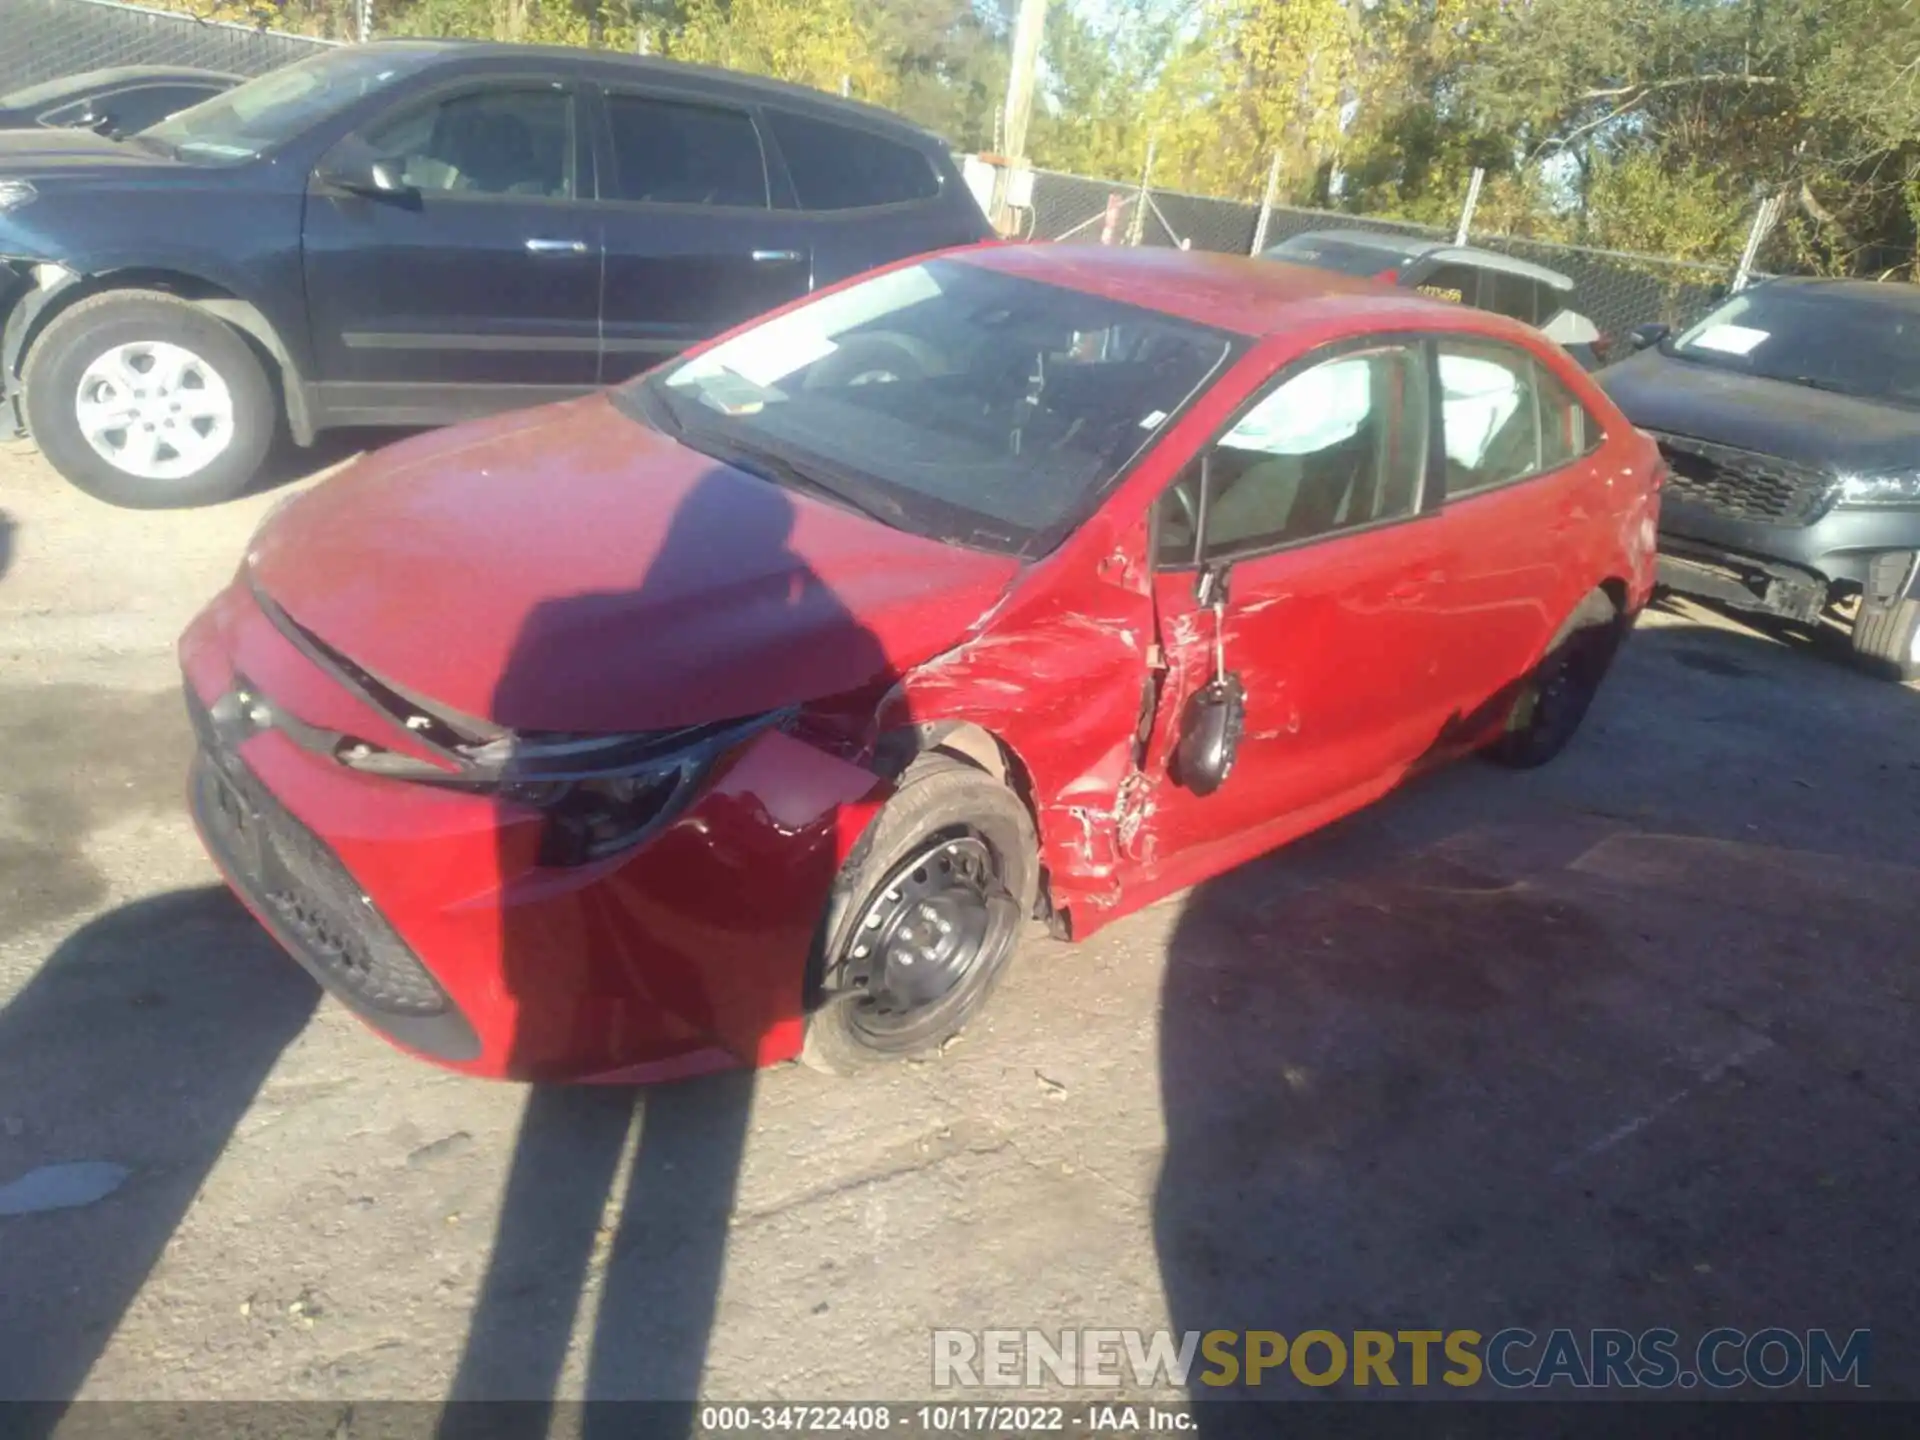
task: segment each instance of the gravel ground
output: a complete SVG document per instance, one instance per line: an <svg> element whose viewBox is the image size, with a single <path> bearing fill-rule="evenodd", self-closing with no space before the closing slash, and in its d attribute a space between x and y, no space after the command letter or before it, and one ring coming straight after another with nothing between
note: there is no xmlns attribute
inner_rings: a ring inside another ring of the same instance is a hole
<svg viewBox="0 0 1920 1440"><path fill-rule="evenodd" d="M207 512L141 514L107 509L59 483L29 448L0 448L0 737L0 1186L54 1162L101 1162L105 1198L77 1208L0 1218L0 1398L635 1396L848 1399L929 1395L934 1327L1445 1328L1872 1326L1875 1393L1914 1398L1920 1318L1911 1126L1920 1092L1913 1028L1920 889L1920 694L1856 676L1817 646L1790 646L1691 610L1648 617L1573 750L1547 770L1518 776L1468 764L1421 782L1351 822L1121 923L1084 946L1031 945L981 1023L938 1059L840 1083L794 1067L653 1092L538 1092L451 1077L397 1055L311 987L215 883L180 799L189 738L175 687L173 637L227 576L275 491Z"/></svg>

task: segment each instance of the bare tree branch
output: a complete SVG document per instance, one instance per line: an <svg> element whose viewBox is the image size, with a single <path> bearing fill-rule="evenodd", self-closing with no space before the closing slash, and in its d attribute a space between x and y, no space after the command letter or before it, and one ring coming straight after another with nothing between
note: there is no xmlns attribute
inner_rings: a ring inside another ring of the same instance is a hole
<svg viewBox="0 0 1920 1440"><path fill-rule="evenodd" d="M1679 88L1720 84L1740 86L1764 86L1782 83L1778 77L1725 72L1712 72L1707 74L1673 77L1657 81L1637 83L1619 87L1585 91L1580 98L1584 100L1617 98L1626 94L1642 98L1652 93Z"/></svg>

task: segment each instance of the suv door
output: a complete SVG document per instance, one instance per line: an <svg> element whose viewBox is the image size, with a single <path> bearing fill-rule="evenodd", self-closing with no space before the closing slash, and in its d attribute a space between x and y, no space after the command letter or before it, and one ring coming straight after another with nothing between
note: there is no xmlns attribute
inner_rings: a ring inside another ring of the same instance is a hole
<svg viewBox="0 0 1920 1440"><path fill-rule="evenodd" d="M1614 480L1596 464L1602 434L1597 420L1544 364L1519 347L1475 337L1446 336L1437 343L1443 459L1444 525L1453 570L1440 606L1453 708L1463 717L1499 720L1500 698L1531 669L1592 581L1582 568Z"/></svg>
<svg viewBox="0 0 1920 1440"><path fill-rule="evenodd" d="M1192 864L1210 848L1244 845L1247 833L1270 830L1274 844L1378 794L1429 748L1446 716L1433 621L1447 567L1427 488L1432 457L1428 349L1422 340L1373 338L1324 351L1282 373L1209 449L1192 465L1157 506L1154 586L1167 667L1149 764L1168 857L1185 850ZM1234 771L1220 791L1202 798L1178 786L1169 769L1184 701L1215 676L1215 617L1196 601L1196 571L1226 566L1227 600L1219 619L1221 659L1246 690L1245 730Z"/></svg>
<svg viewBox="0 0 1920 1440"><path fill-rule="evenodd" d="M579 102L573 87L547 79L488 77L404 102L352 137L392 163L410 192L376 197L334 191L316 178L308 195L303 240L307 296L321 400L332 422L432 423L590 389L598 374L600 257L591 215L577 199L590 172L579 140Z"/></svg>
<svg viewBox="0 0 1920 1440"><path fill-rule="evenodd" d="M600 91L601 182L595 211L605 255L601 381L615 384L698 341L807 293L812 286L811 239L805 220L790 210L774 210L765 149L752 111L683 92L609 86Z"/></svg>

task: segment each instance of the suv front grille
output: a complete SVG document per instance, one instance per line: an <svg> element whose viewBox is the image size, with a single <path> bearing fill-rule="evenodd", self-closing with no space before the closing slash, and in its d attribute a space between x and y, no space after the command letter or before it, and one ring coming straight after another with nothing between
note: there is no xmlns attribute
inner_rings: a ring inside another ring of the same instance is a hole
<svg viewBox="0 0 1920 1440"><path fill-rule="evenodd" d="M310 970L349 1004L378 1016L424 1018L449 1011L449 998L328 847L277 800L225 742L190 685L186 688L189 714L200 743L193 774L193 803L207 837L236 885Z"/></svg>
<svg viewBox="0 0 1920 1440"><path fill-rule="evenodd" d="M1825 470L1767 455L1690 438L1653 433L1672 472L1666 489L1673 497L1729 518L1798 526L1808 524L1825 512L1835 478Z"/></svg>

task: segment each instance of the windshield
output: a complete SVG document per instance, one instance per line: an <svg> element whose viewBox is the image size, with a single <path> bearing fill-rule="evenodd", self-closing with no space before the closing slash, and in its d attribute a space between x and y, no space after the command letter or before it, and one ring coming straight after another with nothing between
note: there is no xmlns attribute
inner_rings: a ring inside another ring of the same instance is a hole
<svg viewBox="0 0 1920 1440"><path fill-rule="evenodd" d="M1409 258L1406 254L1381 246L1327 239L1316 236L1298 236L1261 252L1264 258L1312 266L1354 276L1375 277L1385 271L1397 269Z"/></svg>
<svg viewBox="0 0 1920 1440"><path fill-rule="evenodd" d="M287 66L174 115L141 132L138 138L189 158L214 163L240 163L266 153L370 93L415 70L425 61L424 53L381 46L336 49Z"/></svg>
<svg viewBox="0 0 1920 1440"><path fill-rule="evenodd" d="M1897 302L1889 285L1889 304L1823 287L1781 285L1757 287L1732 299L1662 349L1682 359L1742 373L1901 405L1920 406L1920 308Z"/></svg>
<svg viewBox="0 0 1920 1440"><path fill-rule="evenodd" d="M960 261L936 260L884 274L752 328L710 351L638 382L621 397L677 430L682 442L780 481L818 490L902 529L978 548L1031 556L1052 547L1235 351L1236 341L1224 333L1143 309Z"/></svg>

